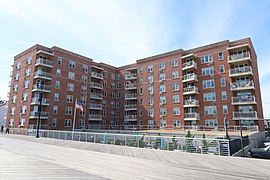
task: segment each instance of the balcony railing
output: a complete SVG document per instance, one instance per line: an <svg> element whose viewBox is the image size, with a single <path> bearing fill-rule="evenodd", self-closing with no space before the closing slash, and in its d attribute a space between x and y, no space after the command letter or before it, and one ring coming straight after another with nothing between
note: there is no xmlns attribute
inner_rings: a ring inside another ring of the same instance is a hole
<svg viewBox="0 0 270 180"><path fill-rule="evenodd" d="M38 91L47 92L51 92L51 87L46 85L42 85L38 86L34 85L32 91Z"/></svg>
<svg viewBox="0 0 270 180"><path fill-rule="evenodd" d="M243 75L247 75L251 74L251 75L253 74L251 66L245 66L247 67L242 67L231 69L230 70L229 75L230 77L235 76Z"/></svg>
<svg viewBox="0 0 270 180"><path fill-rule="evenodd" d="M40 104L39 100L41 99L39 97L35 97L33 98L32 99L31 104ZM42 105L49 105L49 100L44 98L42 98Z"/></svg>
<svg viewBox="0 0 270 180"><path fill-rule="evenodd" d="M53 62L45 59L39 58L37 59L36 60L35 66L41 65L44 66L49 67L53 67Z"/></svg>
<svg viewBox="0 0 270 180"><path fill-rule="evenodd" d="M128 73L130 74L125 74L125 80L137 79L137 74L135 73Z"/></svg>
<svg viewBox="0 0 270 180"><path fill-rule="evenodd" d="M188 99L190 100L185 100L184 103L184 107L195 107L199 106L199 100L193 99Z"/></svg>
<svg viewBox="0 0 270 180"><path fill-rule="evenodd" d="M191 74L184 75L182 79L183 82L194 81L198 81L197 76L195 73L191 73Z"/></svg>
<svg viewBox="0 0 270 180"><path fill-rule="evenodd" d="M200 120L200 114L195 112L193 113L185 113L184 116L184 120Z"/></svg>
<svg viewBox="0 0 270 180"><path fill-rule="evenodd" d="M137 94L125 94L125 99L136 99L137 98Z"/></svg>
<svg viewBox="0 0 270 180"><path fill-rule="evenodd" d="M36 71L35 74L34 78L42 78L50 80L52 80L52 75L49 73L47 73L43 71Z"/></svg>
<svg viewBox="0 0 270 180"><path fill-rule="evenodd" d="M31 111L29 117L30 118L38 118L39 116L39 112L35 111ZM49 114L50 113L46 112L41 111L40 118L43 119L48 119Z"/></svg>
<svg viewBox="0 0 270 180"><path fill-rule="evenodd" d="M91 82L91 87L94 88L103 89L103 84L94 82Z"/></svg>
<svg viewBox="0 0 270 180"><path fill-rule="evenodd" d="M256 101L255 96L244 96L240 97L232 97L232 104L234 105L249 104L256 104Z"/></svg>
<svg viewBox="0 0 270 180"><path fill-rule="evenodd" d="M102 115L96 114L90 114L89 117L90 122L92 120L98 120L98 121L102 120Z"/></svg>
<svg viewBox="0 0 270 180"><path fill-rule="evenodd" d="M252 111L248 112L233 112L233 119L236 120L256 120L258 119L257 112L255 111Z"/></svg>
<svg viewBox="0 0 270 180"><path fill-rule="evenodd" d="M137 89L137 84L125 84L124 88L125 86L125 89Z"/></svg>
<svg viewBox="0 0 270 180"><path fill-rule="evenodd" d="M192 87L187 87L183 89L183 95L190 94L198 94L199 92L198 93L198 88L194 86L190 86Z"/></svg>
<svg viewBox="0 0 270 180"><path fill-rule="evenodd" d="M255 89L254 82L252 81L241 81L239 82L231 83L230 86L231 91L240 90Z"/></svg>
<svg viewBox="0 0 270 180"><path fill-rule="evenodd" d="M99 79L103 79L103 74L95 72L91 72L91 77L98 78Z"/></svg>
<svg viewBox="0 0 270 180"><path fill-rule="evenodd" d="M97 109L102 110L102 104L98 104L90 103L89 105L89 109Z"/></svg>
<svg viewBox="0 0 270 180"><path fill-rule="evenodd" d="M124 106L125 110L132 109L137 109L137 104L129 104Z"/></svg>
<svg viewBox="0 0 270 180"><path fill-rule="evenodd" d="M124 118L125 121L137 121L137 115L125 115Z"/></svg>
<svg viewBox="0 0 270 180"><path fill-rule="evenodd" d="M229 55L228 58L228 63L231 63L243 61L250 60L250 53L248 52L246 52L244 53L232 55Z"/></svg>
<svg viewBox="0 0 270 180"><path fill-rule="evenodd" d="M90 98L97 99L102 99L102 94L94 93L90 93Z"/></svg>
<svg viewBox="0 0 270 180"><path fill-rule="evenodd" d="M188 69L193 68L197 69L197 63L196 63L193 61L188 61L190 62L183 63L182 66L182 70L184 70Z"/></svg>

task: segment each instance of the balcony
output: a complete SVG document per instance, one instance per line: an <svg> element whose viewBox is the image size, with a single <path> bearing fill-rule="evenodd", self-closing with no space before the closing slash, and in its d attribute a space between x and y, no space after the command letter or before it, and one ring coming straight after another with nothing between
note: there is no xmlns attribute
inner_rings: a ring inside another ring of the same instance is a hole
<svg viewBox="0 0 270 180"><path fill-rule="evenodd" d="M196 120L200 120L200 114L195 112L191 113L185 113L184 116L184 120L187 121L192 120L192 121Z"/></svg>
<svg viewBox="0 0 270 180"><path fill-rule="evenodd" d="M241 62L242 63L251 61L251 57L249 52L246 52L244 53L232 55L229 55L228 58L228 63L237 63Z"/></svg>
<svg viewBox="0 0 270 180"><path fill-rule="evenodd" d="M125 90L132 90L137 89L137 84L125 84L124 88L125 86Z"/></svg>
<svg viewBox="0 0 270 180"><path fill-rule="evenodd" d="M199 100L193 99L188 99L190 100L185 100L184 103L184 107L199 107Z"/></svg>
<svg viewBox="0 0 270 180"><path fill-rule="evenodd" d="M243 97L232 97L232 105L241 105L252 104L256 104L256 101L255 96L243 96L245 97L241 96Z"/></svg>
<svg viewBox="0 0 270 180"><path fill-rule="evenodd" d="M102 100L102 94L94 93L90 93L90 98L93 99L98 99Z"/></svg>
<svg viewBox="0 0 270 180"><path fill-rule="evenodd" d="M198 94L199 94L198 89L196 86L190 86L192 87L187 87L183 89L183 95Z"/></svg>
<svg viewBox="0 0 270 180"><path fill-rule="evenodd" d="M133 80L137 79L137 73L128 73L130 74L125 74L125 80Z"/></svg>
<svg viewBox="0 0 270 180"><path fill-rule="evenodd" d="M240 82L230 83L230 89L231 91L246 90L255 89L254 82L252 81L242 81Z"/></svg>
<svg viewBox="0 0 270 180"><path fill-rule="evenodd" d="M36 58L35 66L43 66L52 68L53 66L53 62L45 59L39 58L37 60Z"/></svg>
<svg viewBox="0 0 270 180"><path fill-rule="evenodd" d="M195 61L191 61L189 62L183 63L182 66L182 70L195 69L197 69L197 63L193 62Z"/></svg>
<svg viewBox="0 0 270 180"><path fill-rule="evenodd" d="M233 112L233 120L258 120L257 112L255 111L252 111L248 112Z"/></svg>
<svg viewBox="0 0 270 180"><path fill-rule="evenodd" d="M245 67L241 67L233 69L230 69L229 73L229 77L236 77L241 76L252 75L253 77L253 74L251 66L247 66Z"/></svg>
<svg viewBox="0 0 270 180"><path fill-rule="evenodd" d="M89 109L98 110L102 110L102 104L100 104L90 103L89 105Z"/></svg>
<svg viewBox="0 0 270 180"><path fill-rule="evenodd" d="M125 94L125 100L133 100L137 99L137 94Z"/></svg>
<svg viewBox="0 0 270 180"><path fill-rule="evenodd" d="M91 72L91 77L93 78L102 79L103 81L103 74L95 72Z"/></svg>
<svg viewBox="0 0 270 180"><path fill-rule="evenodd" d="M137 104L127 104L129 105L125 105L124 108L125 112L127 110L137 110Z"/></svg>
<svg viewBox="0 0 270 180"><path fill-rule="evenodd" d="M182 81L183 82L197 81L198 81L197 75L194 73L190 74L188 74L183 76Z"/></svg>
<svg viewBox="0 0 270 180"><path fill-rule="evenodd" d="M39 97L34 97L36 98L32 98L31 105L39 105L40 104L39 100ZM47 106L50 105L49 102L49 100L44 98L42 98L42 104L41 105Z"/></svg>
<svg viewBox="0 0 270 180"><path fill-rule="evenodd" d="M37 85L34 85L32 91L35 92L35 91L46 92L50 93L51 91L51 87L50 86L42 85L38 87Z"/></svg>
<svg viewBox="0 0 270 180"><path fill-rule="evenodd" d="M39 112L35 111L31 111L29 117L31 119L35 119L39 117ZM41 111L40 119L48 119L49 114L50 113L46 112Z"/></svg>
<svg viewBox="0 0 270 180"><path fill-rule="evenodd" d="M94 82L91 82L90 86L92 87L90 88L103 89L103 84Z"/></svg>
<svg viewBox="0 0 270 180"><path fill-rule="evenodd" d="M137 115L125 115L124 117L124 121L137 121Z"/></svg>
<svg viewBox="0 0 270 180"><path fill-rule="evenodd" d="M43 71L36 71L34 75L34 79L38 78L43 79L52 80L52 75L49 73L47 73Z"/></svg>
<svg viewBox="0 0 270 180"><path fill-rule="evenodd" d="M87 120L92 121L102 121L102 115L96 114L89 114L89 119Z"/></svg>
<svg viewBox="0 0 270 180"><path fill-rule="evenodd" d="M8 87L11 87L11 81L8 82Z"/></svg>

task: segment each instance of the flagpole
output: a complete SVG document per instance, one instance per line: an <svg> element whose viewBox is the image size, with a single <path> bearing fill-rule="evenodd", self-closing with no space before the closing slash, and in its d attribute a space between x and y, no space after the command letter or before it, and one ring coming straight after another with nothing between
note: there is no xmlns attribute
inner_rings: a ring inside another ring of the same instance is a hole
<svg viewBox="0 0 270 180"><path fill-rule="evenodd" d="M74 109L74 114L73 123L72 136L72 141L74 137L74 135L75 123L76 113L76 109L77 97L75 102L74 106L75 104Z"/></svg>

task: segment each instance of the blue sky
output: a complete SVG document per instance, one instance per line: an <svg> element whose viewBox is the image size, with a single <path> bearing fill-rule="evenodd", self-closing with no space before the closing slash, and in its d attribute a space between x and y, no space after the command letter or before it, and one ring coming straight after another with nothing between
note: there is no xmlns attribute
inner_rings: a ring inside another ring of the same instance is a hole
<svg viewBox="0 0 270 180"><path fill-rule="evenodd" d="M133 63L138 59L181 48L187 49L224 40L235 40L247 37L251 37L257 53L265 118L270 118L270 94L266 91L270 90L270 62L269 58L270 48L269 44L270 40L270 1L266 0L255 1L251 0L207 0L180 0L176 1L170 0L139 0L133 1L117 0L24 0L0 0L0 62L1 66L0 87L0 97L5 100L8 90L9 73L12 69L13 56L35 44L41 44L50 47L55 45L91 58L98 62L102 61L117 66Z"/></svg>

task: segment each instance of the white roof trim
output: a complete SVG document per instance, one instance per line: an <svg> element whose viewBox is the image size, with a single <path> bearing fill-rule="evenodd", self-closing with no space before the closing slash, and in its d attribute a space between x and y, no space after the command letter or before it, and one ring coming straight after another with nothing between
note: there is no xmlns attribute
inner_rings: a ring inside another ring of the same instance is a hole
<svg viewBox="0 0 270 180"><path fill-rule="evenodd" d="M249 47L249 44L243 44L239 45L230 47L227 48L227 50L237 49L238 48L245 47Z"/></svg>
<svg viewBox="0 0 270 180"><path fill-rule="evenodd" d="M41 50L40 50L36 52L36 54L43 53L49 55L54 56L54 54Z"/></svg>
<svg viewBox="0 0 270 180"><path fill-rule="evenodd" d="M97 69L104 70L103 68L96 66L90 66Z"/></svg>
<svg viewBox="0 0 270 180"><path fill-rule="evenodd" d="M194 54L192 52L191 54L187 54L187 55L181 57L182 59L194 56Z"/></svg>
<svg viewBox="0 0 270 180"><path fill-rule="evenodd" d="M133 70L137 70L137 67L131 67L133 68L129 68L125 69L126 71Z"/></svg>

